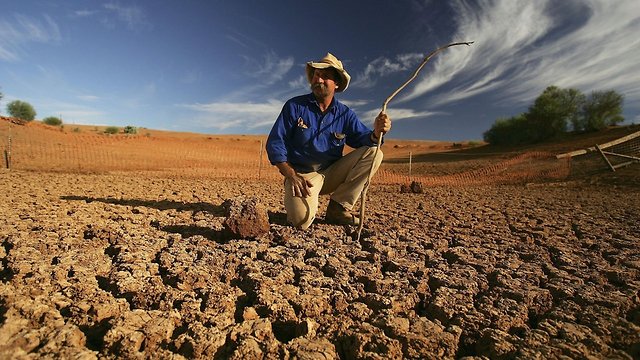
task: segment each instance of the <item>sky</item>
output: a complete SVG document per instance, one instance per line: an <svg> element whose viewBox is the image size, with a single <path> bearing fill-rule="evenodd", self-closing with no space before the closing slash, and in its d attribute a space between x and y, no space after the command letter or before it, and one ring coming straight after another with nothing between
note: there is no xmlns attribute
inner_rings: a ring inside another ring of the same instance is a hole
<svg viewBox="0 0 640 360"><path fill-rule="evenodd" d="M149 0L145 1L79 0L0 0L0 114L6 115L6 104L14 100L26 101L35 108L38 120L50 116L60 117L66 126L77 124L121 126L212 134L267 134L287 99L310 92L304 72L305 62L320 59L329 51L343 62L352 79L348 89L335 97L353 109L365 124L371 125L384 100L411 76L426 55L438 47L454 42L475 42L470 46L454 46L434 56L416 78L389 103L387 111L393 122L388 138L401 139L458 141L479 140L497 119L513 117L525 111L546 87L576 88L588 95L594 91L614 90L624 96L625 124L640 122L640 0L326 0L319 3L295 0Z"/></svg>

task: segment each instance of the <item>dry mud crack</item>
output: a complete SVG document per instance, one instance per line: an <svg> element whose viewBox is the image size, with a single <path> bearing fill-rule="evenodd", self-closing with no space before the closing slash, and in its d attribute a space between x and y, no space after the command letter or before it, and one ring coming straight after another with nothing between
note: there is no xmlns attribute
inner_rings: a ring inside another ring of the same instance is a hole
<svg viewBox="0 0 640 360"><path fill-rule="evenodd" d="M305 232L285 226L279 184L235 181L170 179L133 175L74 175L12 171L0 173L4 196L0 197L0 340L0 358L292 358L305 359L396 358L435 359L474 356L489 358L591 358L630 359L640 357L640 189L571 182L556 184L446 188L425 188L423 194L404 194L397 188L374 185L370 192L368 225L360 242L355 242L352 229L318 223ZM225 239L223 201L242 195L257 195L270 212L270 233L255 240Z"/></svg>

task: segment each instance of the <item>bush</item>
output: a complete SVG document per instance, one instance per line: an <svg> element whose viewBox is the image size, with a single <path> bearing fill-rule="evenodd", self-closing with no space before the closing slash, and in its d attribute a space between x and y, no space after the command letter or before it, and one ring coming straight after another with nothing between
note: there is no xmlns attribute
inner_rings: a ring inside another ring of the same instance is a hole
<svg viewBox="0 0 640 360"><path fill-rule="evenodd" d="M63 121L60 119L56 117L51 116L44 119L43 118L43 123L49 125L54 126L58 126L62 125Z"/></svg>
<svg viewBox="0 0 640 360"><path fill-rule="evenodd" d="M23 120L27 121L31 121L35 119L36 113L34 109L29 103L18 100L15 100L8 104L7 105L7 112L13 117Z"/></svg>
<svg viewBox="0 0 640 360"><path fill-rule="evenodd" d="M127 134L137 134L137 128L133 126L125 126L124 129L124 133Z"/></svg>
<svg viewBox="0 0 640 360"><path fill-rule="evenodd" d="M120 130L119 127L114 126L110 126L106 128L105 127L104 133L109 134L115 134L119 133Z"/></svg>

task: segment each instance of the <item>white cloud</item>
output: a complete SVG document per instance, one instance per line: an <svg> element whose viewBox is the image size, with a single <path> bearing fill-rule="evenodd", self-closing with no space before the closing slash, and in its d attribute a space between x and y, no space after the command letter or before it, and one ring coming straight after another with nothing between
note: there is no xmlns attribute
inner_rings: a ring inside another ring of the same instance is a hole
<svg viewBox="0 0 640 360"><path fill-rule="evenodd" d="M232 102L215 102L204 104L183 104L179 106L201 113L197 119L201 126L223 130L234 127L239 127L243 129L252 129L269 126L273 123L282 109L283 103L278 100L271 99L266 102L260 103Z"/></svg>
<svg viewBox="0 0 640 360"><path fill-rule="evenodd" d="M371 101L369 100L365 100L359 99L361 100L341 100L339 101L351 108L356 108L361 106L365 106L371 103Z"/></svg>
<svg viewBox="0 0 640 360"><path fill-rule="evenodd" d="M266 85L270 85L282 79L294 65L294 61L293 57L286 57L282 58L273 52L270 51L263 55L261 59L255 59L247 57L244 57L247 69L247 75L254 78L259 79L260 82Z"/></svg>
<svg viewBox="0 0 640 360"><path fill-rule="evenodd" d="M352 82L351 87L367 88L373 88L377 83L378 79L393 73L406 71L408 69L412 68L421 61L425 57L421 54L413 53L411 54L401 54L396 56L395 59L389 59L385 57L380 57L370 62L365 68L362 74L358 74Z"/></svg>
<svg viewBox="0 0 640 360"><path fill-rule="evenodd" d="M78 17L89 17L94 15L98 12L94 10L75 10L77 11L73 11L73 16Z"/></svg>
<svg viewBox="0 0 640 360"><path fill-rule="evenodd" d="M585 91L612 89L622 93L633 102L640 100L640 72L637 65L640 58L640 38L636 34L640 33L640 3L636 0L619 0L612 2L605 0L575 0L559 3L549 0L530 1L526 0L480 0L475 7L461 0L455 2L458 28L453 41L476 41L470 48L462 47L451 48L438 55L427 77L421 77L402 100L414 99L447 84L449 90L432 99L432 105L440 105L461 100L484 93L497 93L501 102L525 104L532 102L546 86L575 87ZM563 6L562 12L558 10L558 6Z"/></svg>
<svg viewBox="0 0 640 360"><path fill-rule="evenodd" d="M125 23L129 29L133 30L138 29L150 29L151 25L144 10L137 6L126 6L118 3L111 2L103 5L103 8L115 16L117 20ZM112 26L110 19L105 19L105 25Z"/></svg>
<svg viewBox="0 0 640 360"><path fill-rule="evenodd" d="M403 108L398 108L394 107L392 108L388 108L386 112L389 117L394 122L403 120L422 119L433 116L446 114L442 112L420 111L416 111L415 109ZM359 118L366 124L372 126L375 119L381 110L380 108L367 111L359 115Z"/></svg>
<svg viewBox="0 0 640 360"><path fill-rule="evenodd" d="M292 81L289 82L289 87L290 89L301 90L309 90L309 84L308 80L305 75L301 75L296 79Z"/></svg>
<svg viewBox="0 0 640 360"><path fill-rule="evenodd" d="M5 61L12 62L20 60L24 51L23 47L30 43L55 43L60 41L61 37L60 31L58 25L52 18L47 15L43 15L42 19L18 14L14 15L13 19L4 19L0 20L0 60Z"/></svg>

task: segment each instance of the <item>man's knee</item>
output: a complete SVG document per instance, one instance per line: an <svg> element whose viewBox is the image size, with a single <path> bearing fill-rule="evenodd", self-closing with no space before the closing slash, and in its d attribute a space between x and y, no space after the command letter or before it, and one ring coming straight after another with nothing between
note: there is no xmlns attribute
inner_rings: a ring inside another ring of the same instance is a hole
<svg viewBox="0 0 640 360"><path fill-rule="evenodd" d="M375 168L380 167L379 166L382 162L384 155L382 150L377 148L378 147L366 147L365 152L363 155L362 159L365 160L369 161L373 161L374 165Z"/></svg>
<svg viewBox="0 0 640 360"><path fill-rule="evenodd" d="M310 216L309 211L305 213L287 213L287 218L289 223L294 227L299 228L303 230L307 229L313 222L316 216Z"/></svg>

